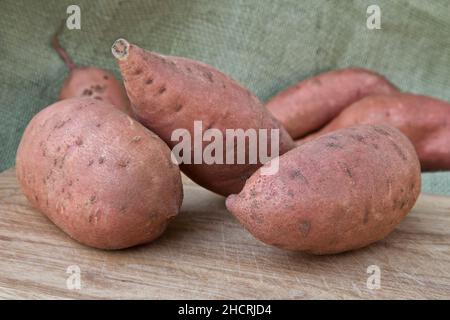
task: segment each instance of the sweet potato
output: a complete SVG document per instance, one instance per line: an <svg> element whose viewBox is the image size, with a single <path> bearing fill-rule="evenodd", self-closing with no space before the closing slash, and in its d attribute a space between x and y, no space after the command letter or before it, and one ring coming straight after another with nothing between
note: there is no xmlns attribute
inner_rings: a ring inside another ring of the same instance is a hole
<svg viewBox="0 0 450 320"><path fill-rule="evenodd" d="M423 171L450 170L450 103L426 96L403 93L392 95L379 95L367 97L355 103L345 110L319 132L307 137L306 140L311 140L317 137L335 130L360 124L385 124L393 126L400 130L410 139L414 146L419 157Z"/></svg>
<svg viewBox="0 0 450 320"><path fill-rule="evenodd" d="M257 238L268 244L291 250L297 250L317 254L332 254L363 247L387 236L412 208L419 194L421 185L420 166L416 153L408 138L395 128L384 126L358 126L340 130L304 144L279 157L279 172L274 175L262 175L260 169L249 179L241 193L229 196L226 201L226 206L247 229Z"/></svg>
<svg viewBox="0 0 450 320"><path fill-rule="evenodd" d="M309 79L304 80L289 88L283 91L267 102L266 107L281 123L287 130L290 135L295 139L299 139L307 134L319 129L335 117L343 110L351 104L366 96L374 94L388 94L398 92L397 88L382 76L365 69L359 68L348 68L324 73Z"/></svg>
<svg viewBox="0 0 450 320"><path fill-rule="evenodd" d="M78 97L91 97L95 99L106 101L127 114L131 115L130 103L123 85L115 78L113 74L105 70L96 67L88 66L77 66L65 50L60 44L58 38L61 29L52 37L52 46L62 59L70 71L69 76L66 78L60 91L59 98L64 99Z"/></svg>
<svg viewBox="0 0 450 320"><path fill-rule="evenodd" d="M194 121L203 121L203 132L208 129L217 129L225 136L226 129L269 129L279 129L279 149L281 154L291 149L294 145L292 139L252 93L224 74L209 66L200 62L178 57L166 56L144 50L120 38L112 45L112 51L118 62L127 92L133 107L133 111L138 121L161 137L172 148L180 141L173 141L171 137L175 129L186 128L190 135L194 136ZM263 164L259 161L254 165L248 161L243 164L219 163L182 164L181 169L193 180L202 186L219 194L226 195L240 191L248 177ZM223 145L223 158L226 158L229 151L224 138ZM268 150L272 141L269 136L267 143ZM210 143L203 141L203 148ZM196 146L192 145L191 157ZM244 154L248 155L248 143Z"/></svg>
<svg viewBox="0 0 450 320"><path fill-rule="evenodd" d="M169 148L161 139L125 114L105 102L89 98L73 98L60 101L44 109L33 118L27 127L22 138L17 152L16 167L17 177L23 192L31 203L66 233L79 242L93 247L105 249L119 249L149 242L161 235L170 220L178 214L183 195L179 168L171 161Z"/></svg>

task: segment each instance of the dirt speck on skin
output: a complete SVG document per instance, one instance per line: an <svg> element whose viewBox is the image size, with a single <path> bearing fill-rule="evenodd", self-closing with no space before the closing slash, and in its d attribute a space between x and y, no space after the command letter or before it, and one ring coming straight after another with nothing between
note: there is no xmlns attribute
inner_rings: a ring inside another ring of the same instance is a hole
<svg viewBox="0 0 450 320"><path fill-rule="evenodd" d="M299 180L307 184L309 183L308 180L303 174L300 170L294 170L290 172L289 175L292 180Z"/></svg>
<svg viewBox="0 0 450 320"><path fill-rule="evenodd" d="M212 83L214 82L213 78L213 74L209 71L204 71L206 72L203 72L204 77L210 82Z"/></svg>
<svg viewBox="0 0 450 320"><path fill-rule="evenodd" d="M167 89L165 85L164 85L160 87L157 92L157 95L161 95L165 92L166 92Z"/></svg>
<svg viewBox="0 0 450 320"><path fill-rule="evenodd" d="M78 137L75 142L77 146L81 146L83 143L83 141L81 137Z"/></svg>
<svg viewBox="0 0 450 320"><path fill-rule="evenodd" d="M340 145L334 142L327 142L326 145L327 148L334 149L341 149L344 148Z"/></svg>
<svg viewBox="0 0 450 320"><path fill-rule="evenodd" d="M306 220L304 220L300 222L299 227L300 232L304 237L308 236L308 235L310 231L311 226L310 221Z"/></svg>
<svg viewBox="0 0 450 320"><path fill-rule="evenodd" d="M88 222L92 224L92 223L97 224L100 219L101 212L100 209L96 209L94 213L93 213L88 216Z"/></svg>
<svg viewBox="0 0 450 320"><path fill-rule="evenodd" d="M89 89L84 89L82 93L83 96L91 96L93 93L93 91Z"/></svg>
<svg viewBox="0 0 450 320"><path fill-rule="evenodd" d="M348 166L344 166L344 170L346 174L348 177L353 178L353 174L351 170Z"/></svg>
<svg viewBox="0 0 450 320"><path fill-rule="evenodd" d="M71 121L71 118L66 119L68 120L60 120L55 124L53 128L55 129L59 129L63 127L64 125L70 121Z"/></svg>
<svg viewBox="0 0 450 320"><path fill-rule="evenodd" d="M391 145L392 145L396 152L400 157L402 160L406 161L407 159L407 157L400 147L393 141L391 141Z"/></svg>
<svg viewBox="0 0 450 320"><path fill-rule="evenodd" d="M123 168L127 167L130 161L131 160L126 159L122 159L118 161L117 164L118 166Z"/></svg>
<svg viewBox="0 0 450 320"><path fill-rule="evenodd" d="M367 208L364 213L363 222L363 224L367 224L369 220L370 212L369 208L368 210Z"/></svg>
<svg viewBox="0 0 450 320"><path fill-rule="evenodd" d="M400 203L399 209L403 209L405 206L407 202L404 200L403 199Z"/></svg>
<svg viewBox="0 0 450 320"><path fill-rule="evenodd" d="M177 104L175 107L174 111L177 112L181 111L183 107L183 105L181 104Z"/></svg>

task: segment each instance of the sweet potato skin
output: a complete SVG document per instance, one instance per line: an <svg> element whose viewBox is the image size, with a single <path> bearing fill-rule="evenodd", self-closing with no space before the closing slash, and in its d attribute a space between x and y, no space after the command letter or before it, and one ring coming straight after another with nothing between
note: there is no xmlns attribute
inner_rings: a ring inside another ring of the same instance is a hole
<svg viewBox="0 0 450 320"><path fill-rule="evenodd" d="M241 223L257 238L268 244L291 250L303 251L315 254L331 254L364 247L387 236L412 208L420 192L420 165L413 147L409 140L395 128L384 126L359 126L340 130L299 146L279 158L279 171L276 175L265 176L258 170L248 181L240 194L228 196L226 206Z"/></svg>
<svg viewBox="0 0 450 320"><path fill-rule="evenodd" d="M60 99L65 99L79 97L90 97L98 100L102 100L107 102L129 115L132 115L131 110L130 103L123 85L108 71L94 67L76 67L71 70L69 75L65 80L60 92Z"/></svg>
<svg viewBox="0 0 450 320"><path fill-rule="evenodd" d="M283 91L267 102L266 107L280 122L294 139L298 139L314 131L318 130L335 117L343 110L351 104L366 96L374 94L386 94L397 93L398 89L381 75L362 68L348 68L327 72L300 82L293 86Z"/></svg>
<svg viewBox="0 0 450 320"><path fill-rule="evenodd" d="M23 192L31 203L71 237L82 243L93 247L105 249L119 249L149 242L161 235L170 220L178 214L183 195L179 168L171 162L169 149L161 139L125 114L117 110L105 102L89 98L74 98L60 101L42 110L31 120L24 133L17 152L16 165L17 178Z"/></svg>
<svg viewBox="0 0 450 320"><path fill-rule="evenodd" d="M426 96L403 93L391 95L377 95L367 97L355 103L345 110L337 117L321 130L305 139L307 141L314 139L322 135L339 129L362 124L385 124L395 127L401 131L410 139L414 146L419 157L423 171L450 170L450 103Z"/></svg>
<svg viewBox="0 0 450 320"><path fill-rule="evenodd" d="M119 65L127 92L131 102L136 119L161 137L170 147L174 147L179 142L170 140L174 130L181 128L187 129L193 138L194 126L194 121L203 121L203 132L207 129L219 129L225 138L225 129L278 129L280 133L279 144L280 155L294 147L294 143L292 139L276 120L270 114L253 94L226 75L203 63L185 58L166 56L144 50L132 44L127 49L126 57L117 61ZM229 194L239 192L244 185L247 178L263 164L203 164L182 164L181 169L193 180L200 185L212 191L225 196ZM223 153L225 159L227 151L223 140L224 149ZM204 149L210 142L203 142ZM245 153L248 154L248 145ZM269 136L268 146L271 142Z"/></svg>

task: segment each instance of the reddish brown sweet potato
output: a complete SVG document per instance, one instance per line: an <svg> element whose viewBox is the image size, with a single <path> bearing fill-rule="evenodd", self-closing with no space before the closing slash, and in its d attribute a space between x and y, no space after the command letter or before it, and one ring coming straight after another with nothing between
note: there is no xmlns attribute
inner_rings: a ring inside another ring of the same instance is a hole
<svg viewBox="0 0 450 320"><path fill-rule="evenodd" d="M358 126L340 130L304 144L279 157L279 172L274 175L261 175L261 168L249 179L241 193L229 196L226 201L226 206L255 237L266 243L287 249L304 251L316 254L331 254L359 248L370 244L387 236L412 208L419 194L421 184L420 165L414 148L406 136L396 129L388 126Z"/></svg>
<svg viewBox="0 0 450 320"><path fill-rule="evenodd" d="M288 132L294 139L298 139L310 133L319 129L335 117L343 110L351 104L366 96L374 94L388 94L398 92L397 88L380 75L361 68L348 68L324 73L309 79L304 80L289 88L281 92L269 101L266 105L267 109L278 119Z"/></svg>
<svg viewBox="0 0 450 320"><path fill-rule="evenodd" d="M423 171L450 170L450 103L429 97L425 96L402 93L392 95L380 95L367 97L355 103L345 110L319 132L307 137L306 141L314 139L319 136L335 130L360 124L387 124L395 127L404 133L412 142L416 149Z"/></svg>
<svg viewBox="0 0 450 320"><path fill-rule="evenodd" d="M203 121L203 132L207 129L217 129L225 136L226 129L278 129L280 133L279 144L281 154L291 149L295 145L287 133L263 106L255 96L226 75L205 64L184 58L165 56L144 50L120 38L114 43L112 50L119 64L127 92L137 119L161 137L171 148L180 141L172 141L171 137L175 129L185 128L194 137L194 121ZM260 167L262 163L252 164L247 162L243 164L182 164L181 169L196 182L208 189L223 195L239 192L250 175ZM228 152L225 141L223 141L224 160ZM204 149L210 142L203 142ZM248 143L245 152L248 156ZM269 136L268 146L272 141Z"/></svg>
<svg viewBox="0 0 450 320"><path fill-rule="evenodd" d="M60 101L44 109L33 118L27 127L21 141L17 152L16 167L17 176L22 190L31 203L71 237L84 244L98 248L109 249L118 249L149 242L161 235L170 220L178 214L183 195L180 172L177 166L172 163L169 148L161 139L124 113L117 110L105 102L89 98L73 98Z"/></svg>
<svg viewBox="0 0 450 320"><path fill-rule="evenodd" d="M69 75L65 80L60 92L60 99L64 99L78 97L90 97L108 102L120 110L131 116L130 103L123 85L115 78L113 74L105 70L96 67L78 66L75 64L59 42L58 37L61 30L59 30L54 36L52 40L52 45L55 50L60 56L70 71Z"/></svg>

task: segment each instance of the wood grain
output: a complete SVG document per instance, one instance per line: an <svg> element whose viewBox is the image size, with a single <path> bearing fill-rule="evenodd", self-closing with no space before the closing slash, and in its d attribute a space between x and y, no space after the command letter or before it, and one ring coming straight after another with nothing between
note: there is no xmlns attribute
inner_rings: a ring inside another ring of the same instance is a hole
<svg viewBox="0 0 450 320"><path fill-rule="evenodd" d="M18 187L13 169L0 174L0 298L7 299L83 298L88 299L124 298L137 299L282 299L393 299L406 298L419 299L450 299L450 199L442 197L423 195L413 211L388 238L364 249L339 255L319 257L284 251L262 244L245 231L225 209L223 199L185 180L185 199L181 213L161 238L151 244L121 251L102 251L86 247L73 241L42 215L30 206ZM69 290L66 285L67 267L77 265L81 270L81 290ZM381 289L367 289L367 267L375 264L381 269Z"/></svg>

